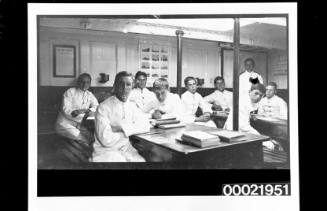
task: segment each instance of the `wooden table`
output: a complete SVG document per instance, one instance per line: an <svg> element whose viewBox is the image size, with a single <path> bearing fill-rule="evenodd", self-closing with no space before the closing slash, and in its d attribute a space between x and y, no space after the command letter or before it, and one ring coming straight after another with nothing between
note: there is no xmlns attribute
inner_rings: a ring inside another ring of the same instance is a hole
<svg viewBox="0 0 327 211"><path fill-rule="evenodd" d="M250 123L252 127L253 127L261 134L267 135L276 141L280 143L287 154L287 164L289 164L290 157L289 154L290 149L289 148L290 145L289 140L288 128L288 124L287 120L272 118L266 118L258 115L257 114L255 118L251 118Z"/></svg>
<svg viewBox="0 0 327 211"><path fill-rule="evenodd" d="M180 138L183 132L192 130L211 131L221 130L217 128L212 128L200 125L192 124L188 124L186 127L170 129L166 130L152 129L152 132L158 132L157 134L137 135L130 136L131 143L148 162L166 162L168 166L170 164L184 168L199 168L203 169L230 168L261 168L263 163L263 159L262 142L268 140L270 137L259 135L249 134L245 134L248 140L236 143L229 143L221 142L221 145L205 148L199 148L179 143L175 138Z"/></svg>
<svg viewBox="0 0 327 211"><path fill-rule="evenodd" d="M282 141L284 145L289 145L288 127L288 123L287 120L278 119L272 118L268 118L262 117L257 115L255 119L251 117L250 124L260 133L269 136L273 139L280 141Z"/></svg>

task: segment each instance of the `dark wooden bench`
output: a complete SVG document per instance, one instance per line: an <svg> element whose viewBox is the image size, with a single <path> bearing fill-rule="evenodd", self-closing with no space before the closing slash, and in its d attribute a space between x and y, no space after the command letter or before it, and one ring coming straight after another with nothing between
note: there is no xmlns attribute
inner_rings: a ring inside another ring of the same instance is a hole
<svg viewBox="0 0 327 211"><path fill-rule="evenodd" d="M84 144L77 140L68 139L66 138L62 138L61 142L63 147L62 150L64 154L71 162L76 163L85 162L89 162L89 160L92 156L93 148L94 147Z"/></svg>
<svg viewBox="0 0 327 211"><path fill-rule="evenodd" d="M39 168L48 168L60 166L66 166L73 163L84 163L88 162L92 155L93 147L82 143L76 140L69 139L64 137L60 136L53 131L49 130L42 130L38 135L38 164Z"/></svg>

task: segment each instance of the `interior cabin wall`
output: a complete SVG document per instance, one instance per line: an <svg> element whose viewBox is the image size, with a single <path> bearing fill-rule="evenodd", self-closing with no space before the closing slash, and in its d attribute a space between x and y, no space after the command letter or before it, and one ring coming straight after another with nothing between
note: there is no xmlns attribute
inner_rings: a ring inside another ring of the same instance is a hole
<svg viewBox="0 0 327 211"><path fill-rule="evenodd" d="M112 32L92 31L62 28L40 27L39 34L39 71L38 106L39 118L45 117L45 121L49 123L50 119L55 120L62 98L62 94L70 87L75 85L75 80L81 72L86 72L92 75L92 79L91 90L100 102L110 96L115 75L120 71L126 70L135 74L139 68L139 43L163 45L169 46L170 50L169 55L170 60L169 65L169 81L172 92L176 92L177 68L177 54L176 37L169 37L149 35ZM185 91L183 79L187 76L192 76L204 79L204 86L197 91L203 96L210 94L214 89L213 81L216 76L221 75L220 49L217 42L202 41L187 39L183 39L182 86L182 91ZM265 82L270 79L278 83L280 96L288 102L288 95L286 83L287 76L280 71L280 66L275 65L276 62L283 64L285 58L277 52L263 53L259 53L241 52L241 61L248 57L254 58L256 62L256 69L263 77ZM76 47L76 76L72 78L59 78L53 77L53 56L52 45L72 45ZM228 90L232 87L233 51L224 51L224 76ZM104 73L109 74L109 81L105 83L99 83L100 76L99 73ZM54 117L49 119L49 114ZM270 73L267 76L267 68Z"/></svg>
<svg viewBox="0 0 327 211"><path fill-rule="evenodd" d="M269 81L272 81L277 83L278 87L278 89L288 89L288 70L287 53L286 51L278 50L272 50L274 51L269 51L268 56L268 70L269 76L268 74Z"/></svg>
<svg viewBox="0 0 327 211"><path fill-rule="evenodd" d="M169 74L168 79L171 87L176 87L177 69L177 55L176 38L172 37L132 34L127 34L116 32L109 32L89 31L74 29L69 29L45 27L40 27L40 31L39 35L40 41L39 47L40 67L39 74L40 78L39 81L41 86L72 86L79 74L85 72L90 74L93 78L91 86L100 87L109 87L113 85L114 77L118 71L126 70L135 74L139 69L139 44L148 44L163 45L169 47ZM213 78L220 74L219 49L217 42L202 41L187 39L183 39L183 58L182 81L188 75L204 79L204 83L203 87L213 87ZM71 45L76 46L76 76L73 78L63 78L53 77L53 52L52 47L54 44ZM100 73L104 73L109 74L109 81L105 83L99 83Z"/></svg>

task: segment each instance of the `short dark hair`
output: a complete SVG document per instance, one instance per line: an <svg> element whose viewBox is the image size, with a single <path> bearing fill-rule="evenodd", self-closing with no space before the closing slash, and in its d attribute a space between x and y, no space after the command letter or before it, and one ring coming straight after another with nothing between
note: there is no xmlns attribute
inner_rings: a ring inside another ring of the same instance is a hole
<svg viewBox="0 0 327 211"><path fill-rule="evenodd" d="M260 83L255 83L257 84L252 84L251 87L250 91L257 90L258 90L262 93L265 93L266 89L264 85Z"/></svg>
<svg viewBox="0 0 327 211"><path fill-rule="evenodd" d="M147 74L146 73L142 71L138 71L135 75L135 79L136 79L140 76L143 76L147 78Z"/></svg>
<svg viewBox="0 0 327 211"><path fill-rule="evenodd" d="M79 84L82 78L87 77L91 80L90 81L92 80L91 75L87 73L83 73L80 75L79 76L77 80L78 85Z"/></svg>
<svg viewBox="0 0 327 211"><path fill-rule="evenodd" d="M115 88L117 85L117 83L122 79L120 78L127 77L131 77L133 80L133 74L126 71L123 71L119 72L116 74L113 87Z"/></svg>
<svg viewBox="0 0 327 211"><path fill-rule="evenodd" d="M194 77L190 76L189 76L185 78L184 81L185 86L187 86L187 84L190 80L194 80L197 85L197 81Z"/></svg>
<svg viewBox="0 0 327 211"><path fill-rule="evenodd" d="M250 58L248 58L244 60L244 64L248 62L249 61L251 61L254 67L255 63L254 59Z"/></svg>
<svg viewBox="0 0 327 211"><path fill-rule="evenodd" d="M154 90L165 89L169 90L169 85L168 81L164 78L159 78L155 80L153 84L153 88Z"/></svg>
<svg viewBox="0 0 327 211"><path fill-rule="evenodd" d="M219 76L218 76L214 79L214 83L215 85L218 80L223 80L221 81L225 82L223 77Z"/></svg>
<svg viewBox="0 0 327 211"><path fill-rule="evenodd" d="M276 89L274 90L277 90L277 84L274 82L270 82L266 85L268 86L272 86Z"/></svg>

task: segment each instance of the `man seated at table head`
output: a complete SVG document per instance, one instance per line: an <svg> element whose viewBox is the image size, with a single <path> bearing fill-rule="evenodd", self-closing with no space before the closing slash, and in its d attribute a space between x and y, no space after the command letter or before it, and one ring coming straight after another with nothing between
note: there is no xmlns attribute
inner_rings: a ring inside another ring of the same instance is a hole
<svg viewBox="0 0 327 211"><path fill-rule="evenodd" d="M56 123L56 132L60 135L73 140L79 141L84 144L88 145L92 143L94 139L92 134L84 127L81 124L83 119L85 115L94 115L98 102L94 95L88 90L90 86L91 82L91 77L88 73L83 73L78 77L77 82L77 86L69 89L63 94L61 110L60 111Z"/></svg>
<svg viewBox="0 0 327 211"><path fill-rule="evenodd" d="M287 119L287 104L283 99L278 96L277 95L277 84L274 82L269 82L267 86L266 87L266 96L260 101L259 105L258 114L261 115L269 117L283 119Z"/></svg>
<svg viewBox="0 0 327 211"><path fill-rule="evenodd" d="M147 75L145 72L139 71L138 71L135 76L135 87L131 92L129 98L130 101L135 103L137 107L141 109L142 110L144 110L145 106L154 99L155 99L155 97L154 93L150 91L146 88L147 80Z"/></svg>
<svg viewBox="0 0 327 211"><path fill-rule="evenodd" d="M134 134L146 132L150 131L150 125L146 116L141 110L136 107L135 103L128 101L128 98L133 86L133 79L132 74L125 71L121 71L116 75L113 87L113 95L100 104L97 109L95 116L95 139L93 156L92 161L95 162L141 162L145 161L143 157L139 155L136 149L129 143L129 136Z"/></svg>
<svg viewBox="0 0 327 211"><path fill-rule="evenodd" d="M156 98L149 103L145 108L144 111L149 114L149 118L157 119L161 119L175 117L181 121L185 121L185 113L184 108L179 96L176 94L171 93L169 90L169 85L168 81L164 78L159 78L154 81L153 86L153 91L155 94Z"/></svg>
<svg viewBox="0 0 327 211"><path fill-rule="evenodd" d="M250 124L250 121L251 115L257 112L259 103L263 96L265 92L265 88L263 84L259 83L255 83L257 84L252 84L247 96L240 96L239 101L239 131L251 133L255 134L259 134L259 132L253 128ZM232 109L227 119L225 124L224 129L231 130L233 130L233 111Z"/></svg>
<svg viewBox="0 0 327 211"><path fill-rule="evenodd" d="M233 100L233 95L231 91L225 90L225 82L223 77L219 76L217 76L214 80L215 88L216 90L211 94L205 97L204 98L205 102L212 104L212 110L217 111L226 111L228 112L232 107L233 103L232 98Z"/></svg>
<svg viewBox="0 0 327 211"><path fill-rule="evenodd" d="M193 77L189 76L184 79L184 82L186 90L187 91L182 94L181 99L184 105L185 113L187 121L187 122L191 123L193 122L206 124L207 126L216 127L215 123L211 120L211 114L212 112L209 104L204 101L202 96L197 92L197 80ZM202 109L202 115L198 117L196 117L196 113L198 108Z"/></svg>

